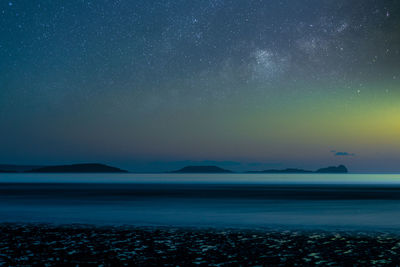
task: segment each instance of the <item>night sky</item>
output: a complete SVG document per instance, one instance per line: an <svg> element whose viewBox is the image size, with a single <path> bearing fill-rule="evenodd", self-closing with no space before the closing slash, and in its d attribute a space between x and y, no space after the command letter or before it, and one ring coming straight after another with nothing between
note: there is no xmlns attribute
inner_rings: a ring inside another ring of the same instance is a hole
<svg viewBox="0 0 400 267"><path fill-rule="evenodd" d="M188 164L214 164L235 170L296 167L312 169L342 163L354 172L400 172L400 1L370 0L293 0L289 1L213 0L194 1L174 0L94 0L46 1L22 0L8 1L0 0L0 163L33 164L60 164L78 162L103 162L136 171L157 171L173 169Z"/></svg>

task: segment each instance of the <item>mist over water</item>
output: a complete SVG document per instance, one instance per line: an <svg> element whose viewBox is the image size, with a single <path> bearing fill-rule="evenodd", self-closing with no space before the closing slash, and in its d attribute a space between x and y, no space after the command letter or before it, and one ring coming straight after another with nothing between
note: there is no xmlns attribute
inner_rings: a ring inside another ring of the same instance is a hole
<svg viewBox="0 0 400 267"><path fill-rule="evenodd" d="M153 226L248 227L340 228L384 230L400 230L400 175L376 174L206 174L15 174L0 174L0 222L82 223L119 225L121 224Z"/></svg>

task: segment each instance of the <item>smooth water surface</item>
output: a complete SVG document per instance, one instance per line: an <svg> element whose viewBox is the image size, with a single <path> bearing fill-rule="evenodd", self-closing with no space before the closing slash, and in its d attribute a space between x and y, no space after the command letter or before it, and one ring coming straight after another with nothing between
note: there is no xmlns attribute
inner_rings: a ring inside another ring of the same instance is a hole
<svg viewBox="0 0 400 267"><path fill-rule="evenodd" d="M311 227L358 228L378 230L400 230L400 175L376 174L0 174L0 222L80 223L179 226L246 227Z"/></svg>

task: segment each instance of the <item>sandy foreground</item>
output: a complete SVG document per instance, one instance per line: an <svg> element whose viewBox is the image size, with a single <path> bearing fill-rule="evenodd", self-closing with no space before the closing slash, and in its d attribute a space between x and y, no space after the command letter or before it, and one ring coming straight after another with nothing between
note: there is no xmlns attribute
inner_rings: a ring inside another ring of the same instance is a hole
<svg viewBox="0 0 400 267"><path fill-rule="evenodd" d="M110 227L97 227L85 225L64 225L60 226L43 224L0 224L0 266L28 266L32 265L49 266L59 265L72 266L119 266L123 265L138 266L189 266L193 265L214 266L230 266L240 265L251 266L262 265L275 266L306 265L337 266L357 266L384 265L395 266L400 263L400 235L388 233L329 231L260 230L218 229L199 229L156 227L130 227L126 226Z"/></svg>

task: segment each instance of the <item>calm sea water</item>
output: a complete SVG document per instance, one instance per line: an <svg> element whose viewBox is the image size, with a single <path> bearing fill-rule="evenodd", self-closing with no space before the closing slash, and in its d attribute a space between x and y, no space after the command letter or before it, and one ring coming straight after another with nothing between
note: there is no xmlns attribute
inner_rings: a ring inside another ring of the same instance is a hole
<svg viewBox="0 0 400 267"><path fill-rule="evenodd" d="M97 224L161 226L240 227L264 227L347 228L400 231L400 175L376 174L0 174L0 222L84 223Z"/></svg>

